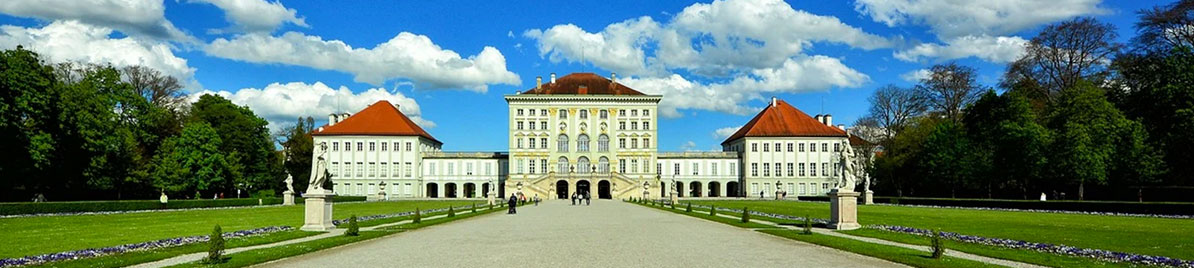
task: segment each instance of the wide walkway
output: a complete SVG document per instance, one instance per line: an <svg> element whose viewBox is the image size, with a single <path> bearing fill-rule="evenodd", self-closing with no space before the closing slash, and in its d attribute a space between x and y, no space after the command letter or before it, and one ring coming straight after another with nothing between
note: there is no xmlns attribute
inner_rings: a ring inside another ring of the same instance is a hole
<svg viewBox="0 0 1194 268"><path fill-rule="evenodd" d="M395 235L266 264L270 267L376 267L389 266L412 267L898 267L902 265L881 260L777 237L731 226L626 203L606 200L594 201L591 206L571 206L568 201L551 200L537 206L522 207L517 215L496 213Z"/></svg>

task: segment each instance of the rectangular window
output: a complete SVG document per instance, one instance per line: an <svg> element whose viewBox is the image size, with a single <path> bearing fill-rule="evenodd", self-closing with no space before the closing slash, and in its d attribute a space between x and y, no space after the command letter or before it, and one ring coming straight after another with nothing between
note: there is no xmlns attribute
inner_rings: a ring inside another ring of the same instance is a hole
<svg viewBox="0 0 1194 268"><path fill-rule="evenodd" d="M529 164L529 173L531 174L535 174L535 162L534 160L530 160L528 164Z"/></svg>
<svg viewBox="0 0 1194 268"><path fill-rule="evenodd" d="M783 175L782 171L782 167L781 163L774 163L774 165L775 175L778 177L782 177Z"/></svg>
<svg viewBox="0 0 1194 268"><path fill-rule="evenodd" d="M547 171L548 167L547 160L545 159L540 159L540 169L541 173L547 174L545 173L549 172ZM488 174L491 175L493 174Z"/></svg>
<svg viewBox="0 0 1194 268"><path fill-rule="evenodd" d="M523 147L523 140L521 139L517 139L516 142L516 148L522 149Z"/></svg>
<svg viewBox="0 0 1194 268"><path fill-rule="evenodd" d="M830 171L829 170L829 166L827 162L823 162L821 166L822 174L824 176L829 176Z"/></svg>
<svg viewBox="0 0 1194 268"><path fill-rule="evenodd" d="M805 145L804 143L800 143L798 144L799 150L799 152L805 152Z"/></svg>
<svg viewBox="0 0 1194 268"><path fill-rule="evenodd" d="M333 175L340 175L339 170L338 162L331 162L330 166L329 167L329 173L331 173Z"/></svg>
<svg viewBox="0 0 1194 268"><path fill-rule="evenodd" d="M674 163L674 175L679 175L680 173L680 164L678 163Z"/></svg>
<svg viewBox="0 0 1194 268"><path fill-rule="evenodd" d="M528 111L530 116L535 116L536 114L536 110L534 109L529 109Z"/></svg>
<svg viewBox="0 0 1194 268"><path fill-rule="evenodd" d="M625 149L626 147L626 139L624 138L619 138L619 148L621 149Z"/></svg>
<svg viewBox="0 0 1194 268"><path fill-rule="evenodd" d="M608 117L608 111L606 110L600 110L599 113L600 119L607 119Z"/></svg>
<svg viewBox="0 0 1194 268"><path fill-rule="evenodd" d="M793 152L794 150L794 143L787 143L787 151L789 152Z"/></svg>
<svg viewBox="0 0 1194 268"><path fill-rule="evenodd" d="M839 175L840 165L840 163L834 163L833 166L833 176L835 176L835 177Z"/></svg>
<svg viewBox="0 0 1194 268"><path fill-rule="evenodd" d="M806 176L805 167L805 163L799 163L798 165L799 167L799 171L798 175L801 177L802 177Z"/></svg>
<svg viewBox="0 0 1194 268"><path fill-rule="evenodd" d="M431 175L432 176L436 175L436 163L432 162L433 163L430 163L429 162L427 175Z"/></svg>
<svg viewBox="0 0 1194 268"><path fill-rule="evenodd" d="M810 148L810 152L817 152L816 144L814 143L810 143L809 146Z"/></svg>
<svg viewBox="0 0 1194 268"><path fill-rule="evenodd" d="M717 164L718 163L711 163L711 174L712 176L716 176L718 175Z"/></svg>
<svg viewBox="0 0 1194 268"><path fill-rule="evenodd" d="M626 163L625 159L619 159L619 165L618 163L619 169L619 173L625 174L626 172Z"/></svg>
<svg viewBox="0 0 1194 268"><path fill-rule="evenodd" d="M729 175L732 175L730 176L736 175L736 171L737 171L736 167L736 163L730 163L729 170Z"/></svg>
<svg viewBox="0 0 1194 268"><path fill-rule="evenodd" d="M387 151L387 144L389 143L383 142L379 145L381 145L381 151Z"/></svg>
<svg viewBox="0 0 1194 268"><path fill-rule="evenodd" d="M516 168L517 174L523 174L524 172L523 161L525 160L521 159L518 159L516 162Z"/></svg>
<svg viewBox="0 0 1194 268"><path fill-rule="evenodd" d="M483 175L493 175L492 172L492 164L488 162L486 162L484 166L484 170L485 174Z"/></svg>
<svg viewBox="0 0 1194 268"><path fill-rule="evenodd" d="M834 152L839 152L841 151L840 147L840 143L834 143Z"/></svg>
<svg viewBox="0 0 1194 268"><path fill-rule="evenodd" d="M579 114L579 118L582 119L588 119L588 110L580 110Z"/></svg>
<svg viewBox="0 0 1194 268"><path fill-rule="evenodd" d="M699 175L699 163L693 163L692 166L692 175Z"/></svg>
<svg viewBox="0 0 1194 268"><path fill-rule="evenodd" d="M560 109L559 112L559 119L567 119L568 117L568 110L564 109Z"/></svg>
<svg viewBox="0 0 1194 268"><path fill-rule="evenodd" d="M400 173L400 167L401 167L400 163L396 162L392 162L392 166L391 177L398 177Z"/></svg>
<svg viewBox="0 0 1194 268"><path fill-rule="evenodd" d="M530 149L534 149L536 148L535 143L535 138L528 138L528 144Z"/></svg>
<svg viewBox="0 0 1194 268"><path fill-rule="evenodd" d="M822 183L822 190L828 190L829 186L829 184L827 183Z"/></svg>
<svg viewBox="0 0 1194 268"><path fill-rule="evenodd" d="M545 116L549 115L548 114L547 110L545 109L540 109L540 115Z"/></svg>
<svg viewBox="0 0 1194 268"><path fill-rule="evenodd" d="M646 130L650 130L650 122L643 122L643 129Z"/></svg>
<svg viewBox="0 0 1194 268"><path fill-rule="evenodd" d="M763 143L763 152L767 152L771 151L769 149L769 145L771 144L767 143Z"/></svg>
<svg viewBox="0 0 1194 268"><path fill-rule="evenodd" d="M523 122L519 121L521 122L516 122L516 127L517 125L516 129L518 130L522 130L523 128Z"/></svg>
<svg viewBox="0 0 1194 268"><path fill-rule="evenodd" d="M358 162L356 163L357 167L357 172L358 176L364 176L366 175L365 170L365 166L363 162Z"/></svg>
<svg viewBox="0 0 1194 268"><path fill-rule="evenodd" d="M369 142L369 151L374 151L376 150L375 143L376 142Z"/></svg>
<svg viewBox="0 0 1194 268"><path fill-rule="evenodd" d="M364 143L362 142L357 142L357 151L364 151Z"/></svg>
<svg viewBox="0 0 1194 268"><path fill-rule="evenodd" d="M648 110L644 109L643 112L643 116L650 116L650 110Z"/></svg>
<svg viewBox="0 0 1194 268"><path fill-rule="evenodd" d="M338 151L339 149L339 143L337 143L333 142L332 145L332 151Z"/></svg>
<svg viewBox="0 0 1194 268"><path fill-rule="evenodd" d="M407 142L405 143L406 151L412 151L412 144L411 142Z"/></svg>
<svg viewBox="0 0 1194 268"><path fill-rule="evenodd" d="M750 194L757 193L755 192L760 192L758 183L751 183L751 190Z"/></svg>
<svg viewBox="0 0 1194 268"><path fill-rule="evenodd" d="M540 141L541 148L548 148L548 143L547 138L541 138Z"/></svg>
<svg viewBox="0 0 1194 268"><path fill-rule="evenodd" d="M455 171L456 171L454 163L450 162L448 163L447 164L447 175L452 176L450 175L455 175Z"/></svg>
<svg viewBox="0 0 1194 268"><path fill-rule="evenodd" d="M638 110L631 110L631 116L638 116Z"/></svg>
<svg viewBox="0 0 1194 268"><path fill-rule="evenodd" d="M638 172L638 159L631 159L630 164L631 162L630 168L629 170Z"/></svg>
<svg viewBox="0 0 1194 268"><path fill-rule="evenodd" d="M756 163L751 163L751 176L753 177L757 177L758 175L758 164Z"/></svg>
<svg viewBox="0 0 1194 268"><path fill-rule="evenodd" d="M625 117L626 115L625 110L623 109L619 109L618 112L618 116L621 117Z"/></svg>
<svg viewBox="0 0 1194 268"><path fill-rule="evenodd" d="M631 139L631 148L633 149L637 149L638 147L638 140L636 139Z"/></svg>
<svg viewBox="0 0 1194 268"><path fill-rule="evenodd" d="M466 163L465 175L470 175L470 176L474 174L474 167L472 162L467 162L469 163Z"/></svg>
<svg viewBox="0 0 1194 268"><path fill-rule="evenodd" d="M626 122L619 122L619 130L626 130Z"/></svg>
<svg viewBox="0 0 1194 268"><path fill-rule="evenodd" d="M404 177L411 177L412 175L412 163L410 162L405 162L404 165Z"/></svg>
<svg viewBox="0 0 1194 268"><path fill-rule="evenodd" d="M807 186L805 183L799 183L799 194L803 195L806 194Z"/></svg>
<svg viewBox="0 0 1194 268"><path fill-rule="evenodd" d="M384 177L388 174L385 173L390 170L387 167L387 163L385 162L381 162L379 167L377 167L379 177Z"/></svg>
<svg viewBox="0 0 1194 268"><path fill-rule="evenodd" d="M343 176L347 177L351 177L352 175L352 163L350 162L345 162L344 165Z"/></svg>
<svg viewBox="0 0 1194 268"><path fill-rule="evenodd" d="M638 128L638 122L631 122L631 130L637 130Z"/></svg>
<svg viewBox="0 0 1194 268"><path fill-rule="evenodd" d="M663 174L661 172L662 167L662 163L657 163L656 168L656 173L660 175Z"/></svg>
<svg viewBox="0 0 1194 268"><path fill-rule="evenodd" d="M648 138L644 138L643 141L643 148L650 148L650 139Z"/></svg>
<svg viewBox="0 0 1194 268"><path fill-rule="evenodd" d="M756 152L758 151L758 147L757 145L759 144L755 143L752 143L751 146L752 149L751 150L752 152Z"/></svg>
<svg viewBox="0 0 1194 268"><path fill-rule="evenodd" d="M344 150L347 151L351 151L351 142L344 142Z"/></svg>
<svg viewBox="0 0 1194 268"><path fill-rule="evenodd" d="M788 173L787 171L787 176L792 177L796 176L795 175L795 172L794 163L787 163Z"/></svg>
<svg viewBox="0 0 1194 268"><path fill-rule="evenodd" d="M524 114L524 110L522 109L518 109L517 108L516 113L519 116L523 116Z"/></svg>
<svg viewBox="0 0 1194 268"><path fill-rule="evenodd" d="M534 121L528 122L529 126L527 127L531 130L535 130L536 128L536 122ZM546 125L544 128L546 129Z"/></svg>
<svg viewBox="0 0 1194 268"><path fill-rule="evenodd" d="M392 149L393 147L393 151L400 151L400 143L398 142L393 142Z"/></svg>
<svg viewBox="0 0 1194 268"><path fill-rule="evenodd" d="M815 177L817 176L817 167L816 163L810 163L810 176Z"/></svg>
<svg viewBox="0 0 1194 268"><path fill-rule="evenodd" d="M821 150L823 152L828 152L828 143L822 143Z"/></svg>
<svg viewBox="0 0 1194 268"><path fill-rule="evenodd" d="M770 163L763 163L763 176L766 177L770 176Z"/></svg>

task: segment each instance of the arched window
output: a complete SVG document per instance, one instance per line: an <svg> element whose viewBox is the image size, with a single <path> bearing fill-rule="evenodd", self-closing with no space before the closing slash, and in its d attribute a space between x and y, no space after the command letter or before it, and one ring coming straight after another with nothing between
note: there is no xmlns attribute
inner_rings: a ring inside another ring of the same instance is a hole
<svg viewBox="0 0 1194 268"><path fill-rule="evenodd" d="M606 134L601 134L598 139L598 152L608 152L609 150L609 138Z"/></svg>
<svg viewBox="0 0 1194 268"><path fill-rule="evenodd" d="M607 119L608 117L608 111L606 110L600 110L599 115L600 115L600 119Z"/></svg>
<svg viewBox="0 0 1194 268"><path fill-rule="evenodd" d="M569 171L569 166L568 159L565 157L561 156L558 160L556 170L557 173L568 173Z"/></svg>
<svg viewBox="0 0 1194 268"><path fill-rule="evenodd" d="M588 152L589 150L589 138L586 134L582 134L578 136L577 143L577 151L580 152Z"/></svg>
<svg viewBox="0 0 1194 268"><path fill-rule="evenodd" d="M598 172L603 174L611 172L610 171L610 164L608 158L604 156L603 156L599 158L598 168Z"/></svg>
<svg viewBox="0 0 1194 268"><path fill-rule="evenodd" d="M579 115L580 119L587 119L588 117L588 110L580 110Z"/></svg>
<svg viewBox="0 0 1194 268"><path fill-rule="evenodd" d="M589 159L586 156L582 156L578 158L577 171L577 173L584 174L590 173L592 171L590 165Z"/></svg>
<svg viewBox="0 0 1194 268"><path fill-rule="evenodd" d="M568 147L569 140L567 135L563 134L560 134L558 138L558 147L557 151L560 152L568 152Z"/></svg>

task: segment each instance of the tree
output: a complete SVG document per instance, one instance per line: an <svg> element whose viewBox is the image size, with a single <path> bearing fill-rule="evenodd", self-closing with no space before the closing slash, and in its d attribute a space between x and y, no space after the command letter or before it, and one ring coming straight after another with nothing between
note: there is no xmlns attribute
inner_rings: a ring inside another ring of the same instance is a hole
<svg viewBox="0 0 1194 268"><path fill-rule="evenodd" d="M888 85L878 88L873 95L869 98L870 105L868 117L873 118L879 128L883 130L885 136L879 141L886 142L894 138L909 122L914 117L919 115L925 111L926 107L924 100L912 90L908 88L903 88L892 85Z"/></svg>
<svg viewBox="0 0 1194 268"><path fill-rule="evenodd" d="M294 126L284 128L276 135L284 150L285 157L284 167L294 178L293 188L297 189L306 189L312 163L313 147L313 139L311 134L315 126L313 118L308 117L305 119L299 118Z"/></svg>
<svg viewBox="0 0 1194 268"><path fill-rule="evenodd" d="M1057 133L1050 149L1050 162L1058 179L1078 185L1079 200L1085 199L1085 185L1091 183L1104 185L1114 179L1137 182L1148 181L1163 168L1155 152L1141 141L1147 137L1139 123L1129 120L1105 98L1102 90L1087 83L1082 83L1063 94L1050 116L1049 127Z"/></svg>
<svg viewBox="0 0 1194 268"><path fill-rule="evenodd" d="M897 196L904 196L906 190L909 195L915 195L915 190L927 175L923 171L921 158L925 140L941 121L937 118L927 117L917 117L907 127L896 135L891 141L884 145L883 154L875 157L874 164L871 173L875 187L886 190L894 191Z"/></svg>
<svg viewBox="0 0 1194 268"><path fill-rule="evenodd" d="M127 82L137 91L139 95L147 99L152 105L169 109L174 110L180 107L186 101L186 94L182 90L183 86L180 83L177 78L163 74L158 70L139 65L122 68L122 72Z"/></svg>
<svg viewBox="0 0 1194 268"><path fill-rule="evenodd" d="M220 190L220 186L240 175L235 165L230 165L229 157L221 148L223 143L217 131L205 122L198 121L189 123L185 126L181 135L167 139L160 153L155 160L152 174L154 187L164 192L177 193L188 193L193 190L197 191Z"/></svg>
<svg viewBox="0 0 1194 268"><path fill-rule="evenodd" d="M969 185L976 156L973 152L970 142L966 137L964 130L959 124L948 120L938 124L924 141L922 155L919 159L930 183L942 183L947 186L951 197L957 198L957 191Z"/></svg>
<svg viewBox="0 0 1194 268"><path fill-rule="evenodd" d="M975 178L985 184L988 198L992 198L992 186L1001 185L1014 186L1018 188L1022 198L1027 199L1028 190L1043 176L1040 171L1046 168L1045 148L1048 144L1048 130L1037 123L1027 99L1014 94L999 95L990 90L966 110L963 122L973 146L975 155L980 161L973 164Z"/></svg>
<svg viewBox="0 0 1194 268"><path fill-rule="evenodd" d="M1194 54L1189 47L1179 47L1164 53L1154 53L1126 54L1118 57L1113 65L1117 75L1116 82L1121 91L1111 91L1109 95L1126 116L1140 122L1149 136L1148 145L1164 151L1164 161L1169 168L1167 174L1162 176L1167 185L1194 185L1194 149L1194 135L1189 135L1189 130L1194 128Z"/></svg>
<svg viewBox="0 0 1194 268"><path fill-rule="evenodd" d="M191 119L205 122L215 129L223 143L220 147L221 151L228 153L231 168L241 171L239 175L221 185L217 189L225 190L240 189L252 190L263 189L279 189L283 187L280 182L284 177L281 170L281 161L277 160L278 155L274 153L274 147L267 128L267 121L255 115L248 107L235 105L228 99L215 95L202 95L192 106L191 113Z"/></svg>
<svg viewBox="0 0 1194 268"><path fill-rule="evenodd" d="M19 46L15 49L0 52L0 151L6 152L0 155L0 171L7 179L0 180L0 191L6 191L3 199L28 201L32 195L59 184L39 174L51 169L51 160L57 144L53 129L58 125L54 111L59 88L55 81L53 68L45 65L39 60L37 54Z"/></svg>
<svg viewBox="0 0 1194 268"><path fill-rule="evenodd" d="M1179 47L1194 47L1194 27L1190 27L1194 22L1194 0L1181 0L1164 6L1157 6L1139 12L1140 20L1135 25L1140 35L1133 39L1138 48L1153 53L1168 53Z"/></svg>
<svg viewBox="0 0 1194 268"><path fill-rule="evenodd" d="M1044 96L1048 102L1054 101L1061 91L1074 87L1081 81L1102 81L1108 73L1105 65L1119 49L1121 45L1114 41L1117 37L1115 26L1108 23L1102 23L1090 17L1081 17L1047 26L1025 46L1025 54L1010 65L1004 79L1007 83L1012 84L1022 80L1033 80L1041 85L1039 96Z"/></svg>
<svg viewBox="0 0 1194 268"><path fill-rule="evenodd" d="M973 68L952 63L935 65L931 67L929 76L921 80L914 90L925 100L929 107L942 114L945 118L955 122L960 122L962 110L968 104L976 99L983 88L975 82L976 72Z"/></svg>

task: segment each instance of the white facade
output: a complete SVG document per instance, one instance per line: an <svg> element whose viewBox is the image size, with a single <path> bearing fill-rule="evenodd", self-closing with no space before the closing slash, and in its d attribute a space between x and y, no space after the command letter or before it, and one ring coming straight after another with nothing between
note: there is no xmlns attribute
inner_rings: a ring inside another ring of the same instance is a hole
<svg viewBox="0 0 1194 268"><path fill-rule="evenodd" d="M741 162L737 152L664 152L660 154L656 168L662 182L661 189L669 189L679 183L678 197L735 197L742 196L741 187L741 180L739 169Z"/></svg>
<svg viewBox="0 0 1194 268"><path fill-rule="evenodd" d="M422 172L425 192L422 197L433 198L483 198L490 194L499 194L496 186L505 181L507 156L503 153L481 152L429 152L423 154L424 168Z"/></svg>
<svg viewBox="0 0 1194 268"><path fill-rule="evenodd" d="M835 187L840 177L840 164L837 158L843 147L849 145L846 137L745 137L723 145L726 150L739 152L742 156L742 175L745 185L746 196L752 197L773 198L779 192L785 192L789 196L823 196Z"/></svg>
<svg viewBox="0 0 1194 268"><path fill-rule="evenodd" d="M314 136L314 144L326 144L328 149L327 155L328 172L332 174L332 188L338 195L357 196L367 196L378 191L380 183L385 182L387 199L421 197L423 176L420 171L423 161L421 153L439 151L441 143L418 136Z"/></svg>

